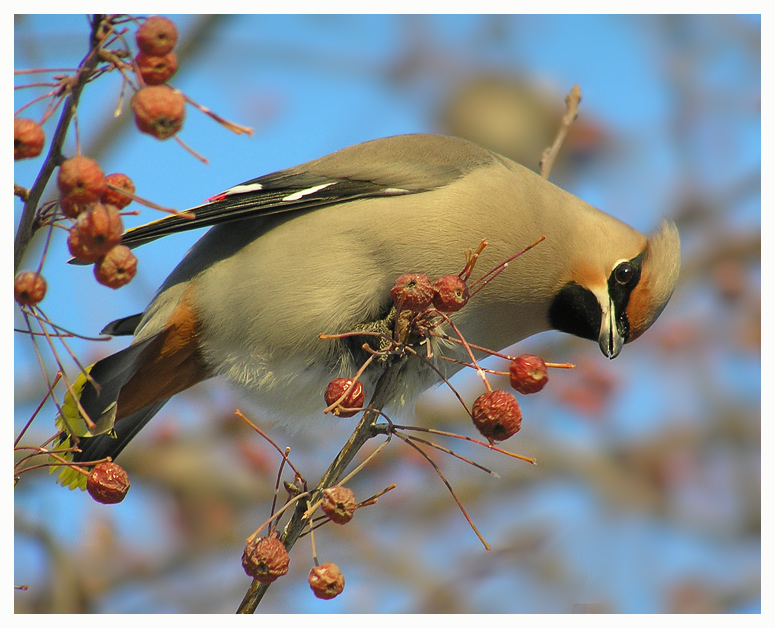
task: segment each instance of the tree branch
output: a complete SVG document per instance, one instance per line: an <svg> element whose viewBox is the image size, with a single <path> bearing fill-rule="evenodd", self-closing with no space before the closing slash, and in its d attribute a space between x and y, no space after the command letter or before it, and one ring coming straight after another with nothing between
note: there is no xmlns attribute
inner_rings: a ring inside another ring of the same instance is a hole
<svg viewBox="0 0 775 628"><path fill-rule="evenodd" d="M378 380L372 399L360 422L345 445L331 464L311 493L309 501L313 503L321 498L323 489L336 485L357 453L368 440L382 432L376 424L382 410L394 393L398 379L405 366L409 356L402 355L393 358ZM304 517L307 507L307 500L298 503L280 538L286 548L289 552L309 523ZM250 614L254 612L270 585L254 579L237 611L238 614Z"/></svg>
<svg viewBox="0 0 775 628"><path fill-rule="evenodd" d="M65 103L46 158L35 182L27 195L14 242L14 273L18 272L22 260L35 231L35 220L39 203L45 189L54 171L61 163L63 158L62 149L71 122L77 108L82 91L100 60L97 52L101 44L99 36L105 16L94 14L90 39L90 50L79 66L78 70L71 80L70 93Z"/></svg>
<svg viewBox="0 0 775 628"><path fill-rule="evenodd" d="M574 84L570 91L565 98L566 107L566 111L563 117L554 142L551 147L547 148L543 154L540 163L540 175L547 180L548 178L560 149L569 131L571 126L578 116L578 108L581 98L581 91L578 84Z"/></svg>

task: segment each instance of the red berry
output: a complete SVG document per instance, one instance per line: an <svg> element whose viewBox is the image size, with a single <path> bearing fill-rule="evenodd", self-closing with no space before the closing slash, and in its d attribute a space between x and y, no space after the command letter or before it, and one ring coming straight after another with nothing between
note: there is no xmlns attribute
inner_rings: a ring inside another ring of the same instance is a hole
<svg viewBox="0 0 775 628"><path fill-rule="evenodd" d="M149 134L161 140L166 139L174 135L181 129L185 115L185 99L181 93L165 85L143 87L132 98L131 105L134 113L136 125L141 132Z"/></svg>
<svg viewBox="0 0 775 628"><path fill-rule="evenodd" d="M64 216L73 219L75 219L82 213L89 210L95 203L92 201L83 201L69 195L65 195L59 197L59 204L60 210Z"/></svg>
<svg viewBox="0 0 775 628"><path fill-rule="evenodd" d="M103 462L96 465L92 470L87 480L87 489L92 498L101 503L108 504L118 503L123 501L130 487L130 483L126 471L120 466L112 462Z"/></svg>
<svg viewBox="0 0 775 628"><path fill-rule="evenodd" d="M178 65L177 57L174 52L170 52L162 56L156 56L140 53L136 56L135 61L139 72L146 85L159 85L164 83L176 73Z"/></svg>
<svg viewBox="0 0 775 628"><path fill-rule="evenodd" d="M79 260L89 263L97 261L121 241L123 226L118 210L114 206L95 203L90 210L79 215L76 222L70 230L68 238L68 245L71 255Z"/></svg>
<svg viewBox="0 0 775 628"><path fill-rule="evenodd" d="M308 581L315 596L321 599L332 599L342 593L345 583L343 574L335 563L328 562L318 566L313 567L308 577Z"/></svg>
<svg viewBox="0 0 775 628"><path fill-rule="evenodd" d="M46 282L40 274L32 271L25 271L18 274L14 282L14 294L16 302L23 306L34 306L42 300L46 294L47 286Z"/></svg>
<svg viewBox="0 0 775 628"><path fill-rule="evenodd" d="M45 134L41 126L31 119L23 118L14 118L14 160L36 157L41 153L45 142Z"/></svg>
<svg viewBox="0 0 775 628"><path fill-rule="evenodd" d="M290 559L287 551L283 544L275 537L259 537L247 543L242 558L242 567L248 575L263 583L271 583L288 572Z"/></svg>
<svg viewBox="0 0 775 628"><path fill-rule="evenodd" d="M140 51L148 55L162 56L171 51L174 47L177 41L178 34L174 23L170 20L161 16L152 16L147 19L139 28L136 34L136 42Z"/></svg>
<svg viewBox="0 0 775 628"><path fill-rule="evenodd" d="M461 309L468 301L470 297L466 283L459 275L445 275L437 280L433 285L434 291L433 304L436 309L443 312L455 312Z"/></svg>
<svg viewBox="0 0 775 628"><path fill-rule="evenodd" d="M398 278L390 292L391 297L399 310L408 310L417 313L421 312L431 305L434 295L434 288L426 274L404 274Z"/></svg>
<svg viewBox="0 0 775 628"><path fill-rule="evenodd" d="M136 274L137 268L137 260L135 256L128 247L121 245L117 245L112 248L102 257L98 261L94 267L94 273L96 278L99 283L111 288L116 289L130 282Z"/></svg>
<svg viewBox="0 0 775 628"><path fill-rule="evenodd" d="M510 375L510 382L513 389L523 394L529 394L538 392L544 387L548 380L547 368L545 362L538 356L526 354L518 357L511 362L509 367Z"/></svg>
<svg viewBox="0 0 775 628"><path fill-rule="evenodd" d="M322 509L329 519L335 523L342 525L347 523L351 520L358 505L354 495L353 491L348 488L338 485L323 490L323 498L321 504Z"/></svg>
<svg viewBox="0 0 775 628"><path fill-rule="evenodd" d="M106 188L101 197L101 203L112 205L121 210L132 202L132 197L121 192L124 191L131 195L135 194L135 187L133 182L127 175L120 173L113 173L105 176ZM120 188L117 190L112 188Z"/></svg>
<svg viewBox="0 0 775 628"><path fill-rule="evenodd" d="M360 381L356 381L353 386L353 380L348 378L335 378L328 385L324 394L324 399L327 406L334 404L346 391L350 391L341 402L331 411L337 416L344 418L351 417L360 412L363 407L365 400L365 396L363 386Z"/></svg>
<svg viewBox="0 0 775 628"><path fill-rule="evenodd" d="M474 424L482 435L493 441L501 441L509 438L518 432L521 426L522 415L520 407L514 396L503 390L494 390L480 396L474 403L472 411Z"/></svg>
<svg viewBox="0 0 775 628"><path fill-rule="evenodd" d="M58 175L58 186L62 196L69 197L72 202L86 203L98 201L105 188L104 174L97 162L86 157L78 155L61 163Z"/></svg>

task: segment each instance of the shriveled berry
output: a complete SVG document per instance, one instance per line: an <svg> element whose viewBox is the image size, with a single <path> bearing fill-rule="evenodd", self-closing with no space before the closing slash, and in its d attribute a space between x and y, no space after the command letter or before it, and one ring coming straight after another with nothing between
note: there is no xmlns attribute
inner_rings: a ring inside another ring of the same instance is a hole
<svg viewBox="0 0 775 628"><path fill-rule="evenodd" d="M343 591L345 584L344 576L338 567L335 563L328 562L318 566L313 567L308 577L308 581L315 596L321 599L332 599L339 595Z"/></svg>
<svg viewBox="0 0 775 628"><path fill-rule="evenodd" d="M426 274L404 274L398 278L389 294L399 310L408 310L416 313L421 312L431 305L434 295L434 288Z"/></svg>
<svg viewBox="0 0 775 628"><path fill-rule="evenodd" d="M75 220L80 214L89 210L96 203L93 201L84 201L69 195L64 195L59 197L59 204L60 210L64 216Z"/></svg>
<svg viewBox="0 0 775 628"><path fill-rule="evenodd" d="M165 85L158 85L145 87L137 91L132 99L131 104L134 113L136 125L141 132L149 134L161 140L170 138L177 133L182 127L185 116L185 99L181 93Z"/></svg>
<svg viewBox="0 0 775 628"><path fill-rule="evenodd" d="M106 187L101 197L101 203L112 205L121 210L132 202L132 198L121 191L124 191L131 195L135 194L135 187L133 181L126 175L122 173L112 173L105 176ZM118 188L118 190L112 188Z"/></svg>
<svg viewBox="0 0 775 628"><path fill-rule="evenodd" d="M45 134L41 126L33 120L25 118L14 118L14 160L36 157L41 153L45 142Z"/></svg>
<svg viewBox="0 0 775 628"><path fill-rule="evenodd" d="M349 522L353 517L354 512L357 508L357 502L353 492L348 488L338 485L323 490L323 498L321 502L321 508L330 520L338 524L343 525Z"/></svg>
<svg viewBox="0 0 775 628"><path fill-rule="evenodd" d="M161 16L151 16L138 29L136 36L136 42L140 50L147 55L162 56L166 54L172 50L177 42L178 34L175 24L170 20Z"/></svg>
<svg viewBox="0 0 775 628"><path fill-rule="evenodd" d="M108 504L118 503L123 501L130 487L130 483L126 471L120 466L113 462L103 462L96 465L92 470L87 479L87 489L92 498L101 503Z"/></svg>
<svg viewBox="0 0 775 628"><path fill-rule="evenodd" d="M178 66L178 62L177 57L173 51L161 56L148 55L141 52L135 58L135 62L138 70L142 78L146 85L159 85L164 83L176 73Z"/></svg>
<svg viewBox="0 0 775 628"><path fill-rule="evenodd" d="M16 276L14 283L14 294L16 302L23 306L34 306L42 300L46 294L47 286L45 279L39 274L33 271L23 271Z"/></svg>
<svg viewBox="0 0 775 628"><path fill-rule="evenodd" d="M79 260L89 263L97 261L121 241L123 226L118 210L114 206L95 203L89 211L80 214L69 232L68 245L71 255Z"/></svg>
<svg viewBox="0 0 775 628"><path fill-rule="evenodd" d="M360 381L355 381L353 386L353 380L348 378L335 378L328 385L324 394L324 399L327 406L331 406L333 404L348 391L344 399L331 411L337 416L344 418L352 417L360 411L363 407L365 400L364 388Z"/></svg>
<svg viewBox="0 0 775 628"><path fill-rule="evenodd" d="M518 432L521 426L522 415L520 407L515 397L506 391L501 389L482 394L474 403L472 413L474 424L482 435L493 441L501 441L509 438Z"/></svg>
<svg viewBox="0 0 775 628"><path fill-rule="evenodd" d="M105 188L104 174L97 162L84 156L78 155L62 163L60 167L57 180L61 196L67 196L73 201L85 203L98 201Z"/></svg>
<svg viewBox="0 0 775 628"><path fill-rule="evenodd" d="M470 297L467 285L463 279L457 275L445 275L435 281L433 285L434 291L433 304L436 309L442 312L455 312L461 309L468 301Z"/></svg>
<svg viewBox="0 0 775 628"><path fill-rule="evenodd" d="M137 270L137 260L135 256L129 248L123 245L117 245L112 248L102 257L97 262L94 267L94 273L96 278L99 283L111 288L116 289L130 282L136 274Z"/></svg>
<svg viewBox="0 0 775 628"><path fill-rule="evenodd" d="M530 394L539 392L546 384L548 380L547 368L544 360L537 356L526 354L515 358L509 365L510 383L513 389L523 394Z"/></svg>
<svg viewBox="0 0 775 628"><path fill-rule="evenodd" d="M263 583L271 583L288 572L290 559L287 551L283 544L275 537L259 537L247 543L242 558L242 567L248 575Z"/></svg>

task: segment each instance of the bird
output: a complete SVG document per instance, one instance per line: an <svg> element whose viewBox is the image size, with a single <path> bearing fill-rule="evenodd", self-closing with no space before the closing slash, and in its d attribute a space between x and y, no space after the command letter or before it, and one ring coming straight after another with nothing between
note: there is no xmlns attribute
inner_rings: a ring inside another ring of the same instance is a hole
<svg viewBox="0 0 775 628"><path fill-rule="evenodd" d="M350 377L365 361L364 340L349 332L374 328L389 317L394 306L389 294L397 276L420 272L432 278L461 271L469 251L485 239L487 244L477 263L495 266L543 238L542 242L514 260L450 319L468 343L500 351L536 333L555 330L597 342L605 358L616 358L623 346L641 336L661 314L676 287L680 265L680 241L675 224L665 220L648 236L558 187L514 161L457 137L432 134L407 134L366 141L309 162L241 183L186 212L194 216L173 215L125 232L122 243L131 248L185 230L210 227L166 279L144 312L109 323L102 334L134 336L129 346L82 371L66 395L57 423L62 432L61 448L80 448L71 456L74 463L116 457L171 397L202 381L219 375L246 392L269 416L282 417L291 425L325 420L323 392L332 377ZM421 352L404 367L391 398L392 407L409 407L419 394L463 367L448 361L431 368ZM461 345L432 337L430 355L466 358ZM66 487L84 486L84 476L65 466L57 480ZM369 395L381 370L374 361L360 378ZM321 340L321 333L342 337Z"/></svg>

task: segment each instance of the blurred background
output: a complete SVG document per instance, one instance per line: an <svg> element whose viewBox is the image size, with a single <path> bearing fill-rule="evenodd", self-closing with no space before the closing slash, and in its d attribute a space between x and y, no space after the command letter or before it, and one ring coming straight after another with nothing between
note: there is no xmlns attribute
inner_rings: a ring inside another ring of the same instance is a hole
<svg viewBox="0 0 775 628"><path fill-rule="evenodd" d="M133 178L139 195L163 206L186 209L237 183L376 137L413 132L440 132L466 137L536 169L542 150L552 142L569 88L582 87L581 111L551 176L553 182L647 233L663 216L676 221L682 237L683 265L680 284L667 310L648 333L609 363L595 344L549 332L510 350L577 365L575 371L553 371L543 393L522 399L523 429L506 448L538 459L536 467L485 450L444 442L501 475L497 479L438 451L432 454L492 549L485 552L432 467L405 445L395 440L349 484L361 500L395 482L397 487L345 526L327 525L315 534L319 560L337 562L346 577L346 591L332 602L316 599L305 580L313 561L308 537L291 552L291 571L270 588L258 612L337 613L760 613L761 221L761 22L759 16L186 15L177 17L179 69L171 84L227 119L255 128L253 137L236 136L190 106L180 138L210 162L202 164L173 140L159 142L135 130L126 98L119 118L121 80L114 72L87 87L77 114L82 153L100 161L106 173L121 171ZM293 434L256 413L222 382L211 381L175 398L119 458L133 481L126 501L113 507L96 504L87 494L60 489L46 470L24 474L14 491L14 583L30 589L14 592L16 613L235 612L250 582L239 564L245 538L268 517L280 456L233 415L237 406L263 426L313 485L339 450L356 422L322 416L311 428ZM139 276L117 292L96 284L89 267L69 266L65 231L56 230L42 270L50 287L41 309L63 328L92 337L109 321L139 312L201 232L174 236L138 249ZM89 29L85 15L16 15L14 42L15 69L75 68L87 52ZM37 356L28 334L14 334L15 435L19 433L46 392ZM422 399L414 423L476 435L448 389L438 387ZM67 344L85 365L126 345L126 338L97 343L72 338ZM54 407L47 403L21 443L37 446L53 434ZM15 164L14 182L30 188L44 156ZM474 380L463 375L453 382L469 402L480 393ZM47 90L32 87L15 91L15 111ZM37 268L44 238L36 237L21 269ZM50 378L57 371L49 348L38 342ZM144 207L127 227L162 216ZM78 369L60 344L57 349L73 378ZM16 75L16 87L41 82L40 76ZM39 118L43 102L21 114ZM50 139L59 113L44 126ZM76 152L72 129L65 152ZM14 328L25 327L16 307Z"/></svg>

